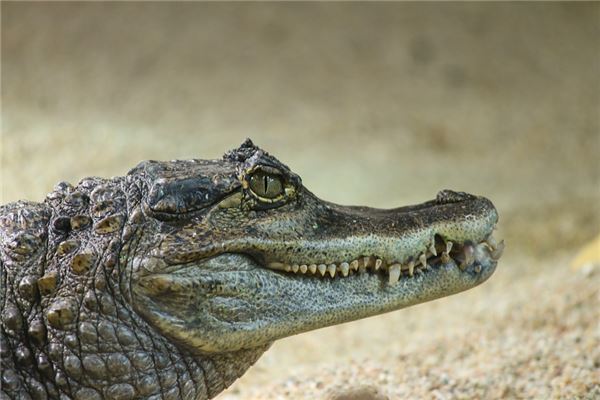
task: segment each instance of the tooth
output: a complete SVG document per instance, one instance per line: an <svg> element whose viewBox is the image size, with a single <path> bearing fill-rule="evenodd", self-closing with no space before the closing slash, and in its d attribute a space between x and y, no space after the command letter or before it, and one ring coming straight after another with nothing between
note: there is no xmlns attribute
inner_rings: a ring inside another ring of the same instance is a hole
<svg viewBox="0 0 600 400"><path fill-rule="evenodd" d="M394 264L389 267L389 285L395 285L398 281L400 277L400 264Z"/></svg>
<svg viewBox="0 0 600 400"><path fill-rule="evenodd" d="M312 264L308 267L310 271L313 274L315 274L317 269L317 265L316 264Z"/></svg>
<svg viewBox="0 0 600 400"><path fill-rule="evenodd" d="M448 252L444 251L441 256L441 259L442 263L446 264L447 263L451 260L450 259Z"/></svg>
<svg viewBox="0 0 600 400"><path fill-rule="evenodd" d="M318 269L322 276L324 276L326 272L327 268L327 266L323 264L319 264L318 267Z"/></svg>
<svg viewBox="0 0 600 400"><path fill-rule="evenodd" d="M301 273L304 274L306 273L308 269L307 265L301 265L300 268Z"/></svg>
<svg viewBox="0 0 600 400"><path fill-rule="evenodd" d="M497 245L496 249L491 252L491 256L494 260L498 260L501 256L503 252L505 247L504 240L501 240Z"/></svg>
<svg viewBox="0 0 600 400"><path fill-rule="evenodd" d="M272 269L280 270L284 270L286 265L280 262L272 262L268 264L268 267Z"/></svg>
<svg viewBox="0 0 600 400"><path fill-rule="evenodd" d="M492 250L496 250L498 248L498 244L496 240L493 236L494 235L490 235L488 239L487 238L487 242L490 246Z"/></svg>
<svg viewBox="0 0 600 400"><path fill-rule="evenodd" d="M383 263L383 262L380 258L376 259L375 264L375 271L379 270Z"/></svg>
<svg viewBox="0 0 600 400"><path fill-rule="evenodd" d="M350 268L356 271L358 270L358 260L355 260L350 263Z"/></svg>
<svg viewBox="0 0 600 400"><path fill-rule="evenodd" d="M408 264L409 276L413 276L414 272L415 262L411 260Z"/></svg>
<svg viewBox="0 0 600 400"><path fill-rule="evenodd" d="M477 273L481 272L481 265L477 264L475 267L475 272Z"/></svg>
<svg viewBox="0 0 600 400"><path fill-rule="evenodd" d="M295 264L294 263L291 268L294 273L297 273L299 269L299 265Z"/></svg>
<svg viewBox="0 0 600 400"><path fill-rule="evenodd" d="M474 250L473 246L469 245L466 245L463 250L465 255L465 262L468 266L469 265L473 263L475 259L474 254Z"/></svg>
<svg viewBox="0 0 600 400"><path fill-rule="evenodd" d="M432 243L429 248L429 251L435 256L437 256L437 252L435 246L435 245L436 244Z"/></svg>
<svg viewBox="0 0 600 400"><path fill-rule="evenodd" d="M492 250L489 244L485 241L478 244L474 247L474 254L475 260L479 261L488 257L491 255Z"/></svg>
<svg viewBox="0 0 600 400"><path fill-rule="evenodd" d="M427 268L426 254L422 254L419 256L419 260L423 267L426 268Z"/></svg>
<svg viewBox="0 0 600 400"><path fill-rule="evenodd" d="M366 267L370 266L371 261L371 257L369 256L367 256L363 258L363 263L365 268Z"/></svg>
<svg viewBox="0 0 600 400"><path fill-rule="evenodd" d="M336 265L334 264L330 264L327 268L327 272L329 272L329 273L332 278L335 277L336 269Z"/></svg>
<svg viewBox="0 0 600 400"><path fill-rule="evenodd" d="M446 243L446 253L448 253L449 254L453 246L453 242L449 241L447 242Z"/></svg>
<svg viewBox="0 0 600 400"><path fill-rule="evenodd" d="M284 269L286 272L290 272L292 269L293 268L289 265L285 264Z"/></svg>
<svg viewBox="0 0 600 400"><path fill-rule="evenodd" d="M340 266L341 271L344 277L348 276L349 270L349 264L345 262L342 262Z"/></svg>

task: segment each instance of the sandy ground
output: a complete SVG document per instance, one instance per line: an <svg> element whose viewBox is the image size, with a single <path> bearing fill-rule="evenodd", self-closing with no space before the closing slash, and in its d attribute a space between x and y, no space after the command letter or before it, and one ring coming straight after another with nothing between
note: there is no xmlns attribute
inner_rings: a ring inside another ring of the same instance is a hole
<svg viewBox="0 0 600 400"><path fill-rule="evenodd" d="M222 4L162 3L88 4L2 3L2 82L1 202L42 198L60 179L75 182L87 175L120 176L142 159L214 158L250 137L299 172L306 186L322 198L339 203L389 207L431 199L441 187L487 195L502 215L497 234L507 240L507 251L495 275L481 287L459 295L393 313L281 340L219 399L288 398L364 399L403 398L445 399L466 398L600 398L600 270L591 266L574 271L568 266L578 250L600 232L600 52L600 4Z"/></svg>

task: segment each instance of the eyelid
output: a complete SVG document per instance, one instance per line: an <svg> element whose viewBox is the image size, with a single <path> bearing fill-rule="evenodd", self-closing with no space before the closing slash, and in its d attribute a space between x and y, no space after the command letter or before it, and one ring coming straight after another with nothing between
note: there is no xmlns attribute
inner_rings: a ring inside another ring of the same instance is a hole
<svg viewBox="0 0 600 400"><path fill-rule="evenodd" d="M285 187L288 185L288 181L279 169L263 165L259 165L246 171L241 177L242 185L244 189L249 189L250 179L254 174L258 173L262 173L266 175L270 175L281 180L283 186Z"/></svg>
<svg viewBox="0 0 600 400"><path fill-rule="evenodd" d="M282 180L285 180L283 176L283 175L279 169L264 165L258 165L247 172L247 175L251 175L257 172L263 172L270 175L275 175L281 177Z"/></svg>

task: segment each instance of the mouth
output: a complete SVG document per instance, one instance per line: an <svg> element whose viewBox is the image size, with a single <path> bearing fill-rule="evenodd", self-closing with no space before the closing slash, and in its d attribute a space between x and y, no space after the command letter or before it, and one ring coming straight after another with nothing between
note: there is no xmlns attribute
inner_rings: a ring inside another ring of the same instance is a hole
<svg viewBox="0 0 600 400"><path fill-rule="evenodd" d="M460 292L479 285L491 276L504 249L504 243L495 239L492 234L498 219L495 209L485 198L462 198L450 203L444 198L422 205L390 210L345 207L328 204L313 206L313 219L304 218L305 224L294 225L292 220L271 219L267 228L255 223L251 228L268 230L269 236L245 236L239 240L213 242L208 250L186 252L173 250L186 243L179 235L171 237L155 250L164 257L151 256L132 263L135 279L133 290L138 311L169 336L204 352L237 351L248 345L266 344L286 336L396 310ZM164 245L172 251L170 257L160 252Z"/></svg>
<svg viewBox="0 0 600 400"><path fill-rule="evenodd" d="M482 265L487 265L498 260L502 255L504 248L504 241L498 242L491 233L486 239L475 243L471 241L455 242L436 235L425 251L418 252L402 261L390 259L374 254L361 256L351 260L328 263L289 263L277 261L267 263L267 268L288 274L327 279L343 279L358 274L377 274L390 285L396 285L400 279L409 279L420 276L444 266L455 266L461 271L473 271L477 273L481 271Z"/></svg>
<svg viewBox="0 0 600 400"><path fill-rule="evenodd" d="M447 190L439 192L435 200L416 205L387 210L341 206L330 203L320 203L312 208L320 211L308 226L314 230L303 231L297 236L278 239L258 239L250 242L246 240L223 251L248 255L260 269L274 271L285 276L301 278L337 281L360 274L368 274L380 277L382 281L392 286L403 280L419 277L442 267L454 267L460 272L477 273L497 262L504 249L504 242L495 240L493 234L498 218L495 208L486 198Z"/></svg>

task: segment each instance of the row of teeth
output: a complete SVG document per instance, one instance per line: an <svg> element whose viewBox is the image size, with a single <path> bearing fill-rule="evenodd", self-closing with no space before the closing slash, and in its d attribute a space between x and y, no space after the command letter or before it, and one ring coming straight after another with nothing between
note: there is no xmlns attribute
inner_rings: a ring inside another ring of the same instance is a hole
<svg viewBox="0 0 600 400"><path fill-rule="evenodd" d="M426 252L421 253L416 260L411 259L406 263L395 262L387 263L383 259L373 256L367 256L348 262L325 264L289 264L278 262L272 262L268 264L268 268L290 272L304 274L319 274L323 277L329 275L332 279L337 275L348 276L353 272L369 270L376 271L382 270L388 272L389 276L389 284L393 285L398 282L402 274L408 277L412 277L416 273L420 273L430 268L427 262L428 256L437 257L438 253L433 242L428 248ZM460 261L457 266L463 270L475 261L477 248L487 248L491 257L495 260L499 260L504 248L504 242L497 243L491 235L487 240L482 242L477 245L464 245L462 249L463 257L458 257ZM440 259L444 264L448 263L451 259L450 253L454 243L448 240L445 244L445 249L441 254Z"/></svg>

